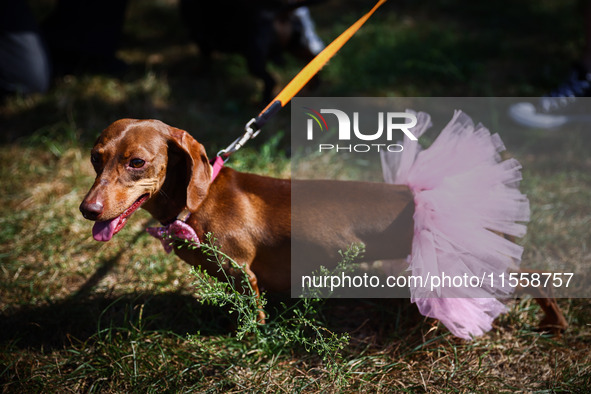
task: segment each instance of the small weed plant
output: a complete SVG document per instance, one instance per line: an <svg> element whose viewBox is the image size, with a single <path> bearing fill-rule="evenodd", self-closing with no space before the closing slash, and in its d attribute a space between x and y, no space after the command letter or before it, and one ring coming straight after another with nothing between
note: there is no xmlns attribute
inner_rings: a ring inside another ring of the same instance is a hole
<svg viewBox="0 0 591 394"><path fill-rule="evenodd" d="M197 246L185 240L186 246L190 248L200 248L218 268L224 280L220 281L201 268L193 268L192 273L195 279L194 284L198 292L201 303L227 308L230 314L234 315L237 324L236 331L236 340L250 339L263 356L272 356L287 351L297 351L303 349L309 353L317 354L328 366L336 366L341 357L340 351L348 344L350 335L334 333L321 323L319 309L325 300L317 295L299 299L292 305L281 304L281 309L264 324L258 322L258 312L268 304L264 293L258 296L251 285L244 267L222 252L216 244L216 240L209 234L206 242ZM362 248L355 246L340 254L344 257L335 270L341 271L362 252ZM322 266L320 271L324 273L330 272Z"/></svg>

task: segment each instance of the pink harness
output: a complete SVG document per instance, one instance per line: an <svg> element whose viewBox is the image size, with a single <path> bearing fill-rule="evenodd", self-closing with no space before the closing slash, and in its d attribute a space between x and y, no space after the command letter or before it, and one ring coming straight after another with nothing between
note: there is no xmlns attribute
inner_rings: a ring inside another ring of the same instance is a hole
<svg viewBox="0 0 591 394"><path fill-rule="evenodd" d="M178 218L168 225L160 227L150 227L146 229L149 234L160 240L166 252L169 253L173 250L175 241L182 240L186 240L195 246L200 247L200 241L194 229L186 223L191 214L189 212L184 219ZM213 182L221 170L224 164L224 160L219 156L211 161L212 169L212 173L211 182ZM179 215L179 216L183 215L184 211Z"/></svg>

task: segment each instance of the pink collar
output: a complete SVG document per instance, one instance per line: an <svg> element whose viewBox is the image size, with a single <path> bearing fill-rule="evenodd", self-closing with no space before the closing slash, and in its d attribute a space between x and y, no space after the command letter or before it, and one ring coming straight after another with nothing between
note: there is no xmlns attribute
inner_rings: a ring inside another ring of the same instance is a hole
<svg viewBox="0 0 591 394"><path fill-rule="evenodd" d="M162 227L151 227L146 229L148 233L161 241L166 252L169 253L173 250L175 241L186 240L195 246L199 247L200 241L194 229L186 223L190 216L190 215L185 208L172 223ZM215 159L211 160L212 170L211 182L213 182L220 172L224 165L224 161L219 155Z"/></svg>
<svg viewBox="0 0 591 394"><path fill-rule="evenodd" d="M212 171L211 182L213 182L223 167L224 165L224 161L221 156L216 156L213 160L209 161L212 166Z"/></svg>

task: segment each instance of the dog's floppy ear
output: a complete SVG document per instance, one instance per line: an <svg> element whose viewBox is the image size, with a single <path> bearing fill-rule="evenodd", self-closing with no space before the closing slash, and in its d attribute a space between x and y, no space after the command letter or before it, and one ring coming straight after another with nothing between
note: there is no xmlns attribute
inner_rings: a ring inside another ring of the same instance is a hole
<svg viewBox="0 0 591 394"><path fill-rule="evenodd" d="M186 205L190 212L196 211L199 205L204 199L211 181L211 169L207 155L204 147L193 138L190 134L183 130L170 127L170 141L184 153L187 170L187 184Z"/></svg>

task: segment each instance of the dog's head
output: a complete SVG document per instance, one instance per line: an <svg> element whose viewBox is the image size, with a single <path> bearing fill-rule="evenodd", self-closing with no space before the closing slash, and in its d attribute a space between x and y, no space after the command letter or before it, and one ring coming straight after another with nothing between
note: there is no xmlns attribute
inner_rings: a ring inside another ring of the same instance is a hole
<svg viewBox="0 0 591 394"><path fill-rule="evenodd" d="M211 179L211 170L204 147L195 140L185 131L171 127L157 120L145 120L123 119L115 122L103 131L91 151L91 162L97 174L94 184L80 205L80 210L85 218L96 222L93 228L93 235L96 240L107 241L123 228L130 215L142 206L161 222L171 220L186 207L191 211L195 211L205 196Z"/></svg>

